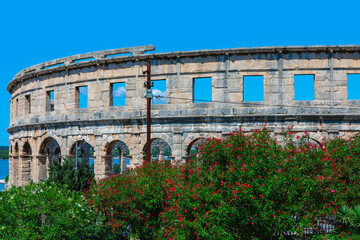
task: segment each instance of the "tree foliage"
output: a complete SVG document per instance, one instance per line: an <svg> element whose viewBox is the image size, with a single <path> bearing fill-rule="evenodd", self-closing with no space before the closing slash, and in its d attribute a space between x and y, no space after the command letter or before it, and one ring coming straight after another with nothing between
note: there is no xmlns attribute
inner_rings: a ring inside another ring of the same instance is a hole
<svg viewBox="0 0 360 240"><path fill-rule="evenodd" d="M38 184L32 183L22 187L13 187L6 191L0 192L0 239L82 239L86 237L97 237L101 239L105 236L106 229L103 229L103 220L87 202L80 193L69 190L63 186L43 182Z"/></svg>
<svg viewBox="0 0 360 240"><path fill-rule="evenodd" d="M83 191L88 188L90 184L89 180L95 176L92 170L91 172L90 166L83 161L78 162L76 169L76 160L73 158L65 157L62 163L55 161L53 165L50 166L48 182L52 182L58 184L63 184L68 186L69 190L79 191Z"/></svg>
<svg viewBox="0 0 360 240"><path fill-rule="evenodd" d="M0 159L9 159L9 153L8 149L4 150L0 150Z"/></svg>

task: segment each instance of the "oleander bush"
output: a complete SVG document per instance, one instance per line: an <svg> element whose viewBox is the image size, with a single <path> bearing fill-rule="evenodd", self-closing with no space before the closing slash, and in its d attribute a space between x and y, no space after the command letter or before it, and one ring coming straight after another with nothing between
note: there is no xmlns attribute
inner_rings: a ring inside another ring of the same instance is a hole
<svg viewBox="0 0 360 240"><path fill-rule="evenodd" d="M107 219L107 224L112 230L113 237L120 237L124 235L131 235L137 239L163 239L161 232L163 226L160 216L167 203L166 195L167 187L164 183L178 173L178 166L156 161L151 163L145 163L141 166L130 170L120 175L110 176L109 178L102 180L97 183L93 182L91 189L84 194L88 197L90 203Z"/></svg>
<svg viewBox="0 0 360 240"><path fill-rule="evenodd" d="M32 183L22 187L13 187L6 191L0 192L0 239L81 239L95 237L99 239L103 239L107 231L103 223L103 217L97 213L84 197L81 193L69 190L64 186L42 182L38 184Z"/></svg>
<svg viewBox="0 0 360 240"><path fill-rule="evenodd" d="M126 232L133 237L141 239L280 239L290 232L296 232L298 238L304 237L304 231L309 228L316 229L317 219L335 215L342 205L352 206L360 200L359 168L359 137L351 140L336 139L322 142L320 145L314 144L307 133L296 137L291 130L284 132L285 145L281 145L272 138L267 129L263 128L247 135L241 131L235 132L225 139L208 139L200 145L194 159L185 164L169 166L162 162L147 163L122 175L114 176L93 184L86 195L90 201L107 220L107 224L115 235Z"/></svg>

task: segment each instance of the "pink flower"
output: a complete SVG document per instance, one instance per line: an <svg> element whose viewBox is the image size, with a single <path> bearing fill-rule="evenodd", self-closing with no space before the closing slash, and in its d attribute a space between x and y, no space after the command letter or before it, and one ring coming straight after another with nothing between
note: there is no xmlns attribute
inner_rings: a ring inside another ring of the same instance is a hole
<svg viewBox="0 0 360 240"><path fill-rule="evenodd" d="M277 172L280 173L281 172L278 168Z"/></svg>

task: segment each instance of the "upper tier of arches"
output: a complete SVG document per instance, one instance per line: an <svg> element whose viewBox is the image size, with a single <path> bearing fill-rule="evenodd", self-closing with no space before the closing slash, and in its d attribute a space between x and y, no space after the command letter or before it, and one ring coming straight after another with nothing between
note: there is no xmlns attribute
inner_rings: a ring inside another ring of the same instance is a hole
<svg viewBox="0 0 360 240"><path fill-rule="evenodd" d="M149 46L103 51L72 56L47 62L25 69L15 76L7 88L11 95L11 121L9 131L15 131L16 127L42 124L43 123L56 125L60 123L92 121L112 121L116 119L123 123L132 124L145 118L146 101L143 97L145 90L143 84L146 78L145 72L147 59L152 61L152 80L162 86L162 90L154 91L154 95L161 96L163 100L160 104L154 98L153 117L163 119L182 117L188 118L221 116L292 115L342 115L353 114L360 104L360 96L348 92L353 88L349 79L360 76L360 46L344 46L280 47L256 48L243 48L148 54L143 54L155 47ZM204 99L201 92L206 90L196 87L203 79L207 80L209 96ZM302 91L297 88L297 83L305 84L305 89L312 93L312 97L299 97ZM121 104L117 102L116 96L122 94ZM308 76L310 81L301 80L303 76ZM118 56L128 52L133 54L128 56ZM250 98L257 93L260 99ZM252 83L256 88L248 88Z"/></svg>

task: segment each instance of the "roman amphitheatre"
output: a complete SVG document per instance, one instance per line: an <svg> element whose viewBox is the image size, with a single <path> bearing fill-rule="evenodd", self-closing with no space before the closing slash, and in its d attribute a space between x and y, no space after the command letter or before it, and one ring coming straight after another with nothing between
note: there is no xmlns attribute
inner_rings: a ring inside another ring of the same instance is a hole
<svg viewBox="0 0 360 240"><path fill-rule="evenodd" d="M224 137L241 126L244 131L251 131L266 123L273 135L281 141L283 130L290 126L297 132L307 131L315 142L326 138L341 137L350 138L360 131L360 99L348 93L353 84L349 80L360 75L360 46L354 45L344 46L310 46L242 48L161 53L151 53L155 48L151 46L144 46L101 51L76 55L54 60L32 66L19 72L8 85L7 89L11 95L11 121L8 129L10 149L9 164L9 182L13 185L23 185L30 181L38 182L47 178L49 165L61 160L64 156L75 156L77 147L81 149L81 157L85 162L94 159L94 171L96 178L104 178L113 172L113 149L119 149L121 169L125 168L125 159L129 159L129 167L135 167L143 163L146 150L146 104L144 83L146 79L145 73L147 61L151 60L152 81L163 81L166 85L165 104L152 104L152 147L157 149L159 159L172 159L170 161L183 161L189 158L190 150L199 139L211 137ZM211 99L206 102L197 102L196 97L198 93L194 86L200 79L209 79L211 86ZM122 107L114 104L114 86L120 83L126 88L125 102ZM311 79L306 89L313 93L313 99L302 99L297 96L304 90L296 88L304 75ZM87 91L86 107L80 107L81 91L85 87ZM260 79L259 86L251 90L247 89L246 83L251 83L252 79ZM262 96L258 101L252 101L247 98L257 91Z"/></svg>

